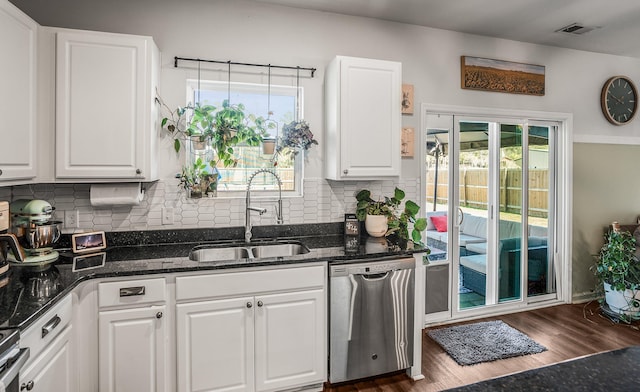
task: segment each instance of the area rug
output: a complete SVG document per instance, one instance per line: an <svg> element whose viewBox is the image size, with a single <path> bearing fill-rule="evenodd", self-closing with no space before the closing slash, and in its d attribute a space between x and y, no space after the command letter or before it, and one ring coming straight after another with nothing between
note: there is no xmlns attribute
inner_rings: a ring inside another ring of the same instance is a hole
<svg viewBox="0 0 640 392"><path fill-rule="evenodd" d="M513 357L539 353L547 350L546 348L519 331L501 321L497 320L456 326L432 330L427 333L436 342L460 365L470 365Z"/></svg>

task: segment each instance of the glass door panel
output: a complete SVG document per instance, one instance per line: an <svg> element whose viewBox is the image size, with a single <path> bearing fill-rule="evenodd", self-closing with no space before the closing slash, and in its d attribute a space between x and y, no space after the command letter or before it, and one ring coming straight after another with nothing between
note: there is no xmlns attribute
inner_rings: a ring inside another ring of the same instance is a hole
<svg viewBox="0 0 640 392"><path fill-rule="evenodd" d="M449 206L449 147L450 129L445 127L435 128L429 127L427 131L426 154L425 160L426 170L425 209L427 213L427 244L430 248L429 261L445 261L449 260L448 250L449 238L448 212ZM437 122L435 119L430 122Z"/></svg>
<svg viewBox="0 0 640 392"><path fill-rule="evenodd" d="M523 155L523 125L502 123L500 127L499 148L500 153L499 160L498 203L499 215L497 252L498 268L498 298L499 302L521 299L521 288L523 257L521 250L522 245L523 209L523 196L522 192L523 176L522 166L526 159Z"/></svg>
<svg viewBox="0 0 640 392"><path fill-rule="evenodd" d="M489 146L490 124L483 121L474 121L460 120L456 122L458 128L456 133L457 171L457 214L455 223L458 230L456 243L458 252L457 263L459 274L458 286L459 310L481 307L487 304L487 273L490 269L487 263L489 250L487 246L488 230L488 208L490 197L489 187L490 179L490 155Z"/></svg>
<svg viewBox="0 0 640 392"><path fill-rule="evenodd" d="M527 244L528 242L527 296L532 297L556 293L556 285L553 252L552 220L554 215L553 200L554 156L553 151L550 147L550 142L556 134L557 125L534 124L529 127L528 150L528 209L527 213L528 229Z"/></svg>

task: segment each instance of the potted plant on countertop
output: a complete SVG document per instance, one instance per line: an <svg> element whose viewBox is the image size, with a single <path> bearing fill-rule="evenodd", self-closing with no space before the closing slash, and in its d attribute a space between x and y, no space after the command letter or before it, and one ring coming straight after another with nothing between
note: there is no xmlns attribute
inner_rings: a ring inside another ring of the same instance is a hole
<svg viewBox="0 0 640 392"><path fill-rule="evenodd" d="M640 319L640 261L635 257L636 245L636 239L627 231L621 230L618 222L613 222L613 227L605 236L605 243L600 250L596 264L592 267L600 283L599 288L604 291L604 302L607 306L602 308L617 314L622 320L635 320Z"/></svg>
<svg viewBox="0 0 640 392"><path fill-rule="evenodd" d="M370 236L379 237L393 235L397 235L401 240L412 241L416 244L423 245L421 232L425 230L427 226L427 222L425 218L416 218L420 208L415 202L408 200L404 203L404 208L399 208L405 197L405 192L396 187L392 197L386 197L382 200L375 200L371 198L371 192L366 189L359 191L356 195L357 204L356 213L358 220L365 221L365 228ZM413 226L410 234L409 227L411 223Z"/></svg>

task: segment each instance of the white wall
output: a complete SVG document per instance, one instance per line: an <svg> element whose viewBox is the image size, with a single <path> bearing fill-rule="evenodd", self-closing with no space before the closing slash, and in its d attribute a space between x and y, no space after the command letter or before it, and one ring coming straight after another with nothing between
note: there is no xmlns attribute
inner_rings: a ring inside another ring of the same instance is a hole
<svg viewBox="0 0 640 392"><path fill-rule="evenodd" d="M640 119L623 127L612 126L602 116L599 102L602 85L610 76L623 74L640 84L640 59L598 54L469 35L417 26L241 1L192 0L188 1L116 0L107 2L14 0L44 25L137 34L153 36L162 52L161 94L168 104L184 104L186 78L197 76L194 70L173 68L173 56L195 57L236 61L317 67L318 71L313 79L303 78L301 83L305 90L305 119L309 122L321 145L323 141L323 81L325 66L336 54L395 60L403 62L403 81L414 85L416 110L423 103L562 112L573 113L574 140L584 142L640 144ZM542 97L473 91L460 89L460 55L476 56L543 65L546 69L546 95ZM313 215L316 202L309 192L305 200L290 203L303 210L296 219L311 223L315 221L335 221L343 211L353 208L352 190L369 184L329 184L322 179L322 148L311 149L306 166L306 176L317 188L328 189L325 203L339 202L338 209ZM136 228L157 228L159 208L167 203L163 198L175 197L173 176L178 170L180 161L172 151L169 140L161 145L161 192L137 213L150 218L153 223L143 219L136 225L124 218L119 225L105 219L115 231ZM574 167L576 193L575 216L585 216L593 208L591 203L577 202L583 198L589 199L590 187L585 187L582 181L599 182L605 179L582 175L592 168ZM421 159L403 159L403 186L410 188L410 197L415 197L420 188ZM212 218L201 224L230 225L238 223L236 202L220 201L220 207L234 210L233 218L215 221L216 212L199 212ZM608 223L610 218L608 198L604 195L599 206L602 220L578 221L591 227L590 233ZM65 203L78 202L93 213L86 205L85 189L80 185L72 190L61 190ZM420 113L403 117L403 125L420 128ZM583 283L578 292L590 284L583 267L575 269ZM616 179L604 171L609 189L629 179ZM232 70L232 79L261 79ZM210 72L202 75L226 80L226 72ZM635 154L625 154L625 165L634 165ZM374 185L380 191L393 187L392 182ZM599 167L598 156L588 156L593 167ZM611 146L610 156L615 157L620 146ZM590 234L585 238L591 245L597 240ZM17 194L28 193L31 189L18 189ZM185 208L185 214L193 215L193 208ZM292 83L289 78L273 82ZM574 257L574 265L585 262ZM108 216L112 211L97 211Z"/></svg>

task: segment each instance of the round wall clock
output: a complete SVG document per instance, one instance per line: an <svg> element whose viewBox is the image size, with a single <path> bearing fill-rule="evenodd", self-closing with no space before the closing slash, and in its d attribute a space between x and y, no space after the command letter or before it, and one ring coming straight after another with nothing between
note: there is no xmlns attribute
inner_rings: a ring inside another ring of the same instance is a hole
<svg viewBox="0 0 640 392"><path fill-rule="evenodd" d="M607 80L603 87L601 95L601 105L604 115L609 122L615 125L623 125L629 123L634 117L637 111L638 107L637 99L638 97L636 88L634 84L628 77L622 76L615 76Z"/></svg>

